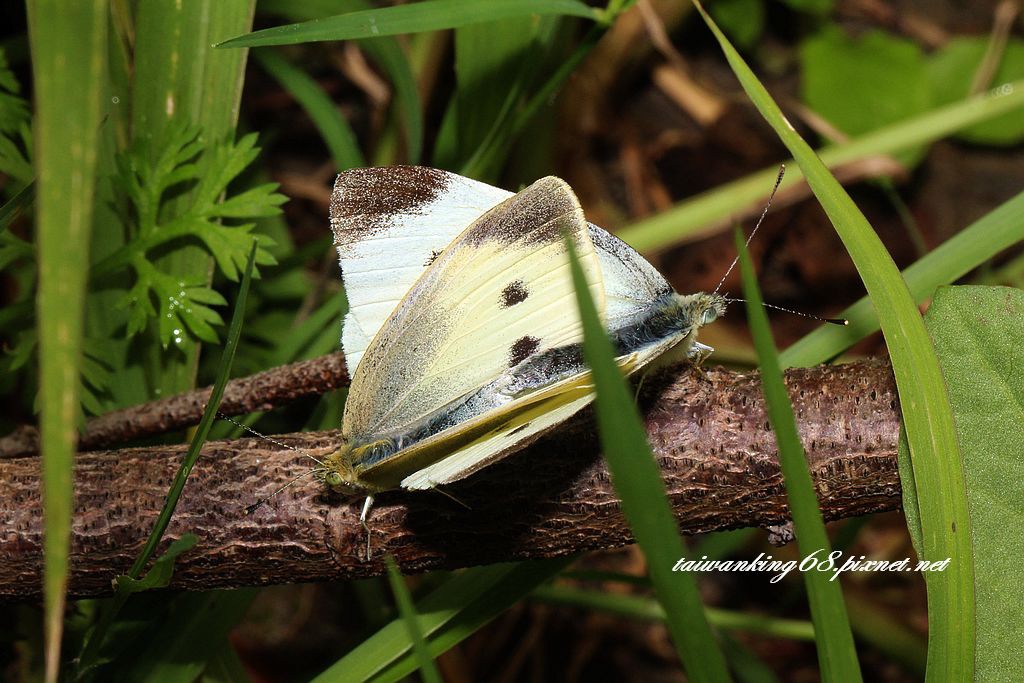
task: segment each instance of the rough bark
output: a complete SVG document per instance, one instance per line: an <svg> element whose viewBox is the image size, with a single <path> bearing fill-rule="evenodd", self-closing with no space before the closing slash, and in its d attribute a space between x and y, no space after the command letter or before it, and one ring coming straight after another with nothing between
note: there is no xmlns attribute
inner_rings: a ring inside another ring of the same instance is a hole
<svg viewBox="0 0 1024 683"><path fill-rule="evenodd" d="M279 367L228 382L219 411L227 416L269 410L307 396L320 395L348 384L349 380L343 353L336 353ZM78 448L83 451L110 447L114 445L195 425L199 422L212 388L200 389L105 414L89 420L79 438ZM0 439L0 458L31 454L38 451L39 437L36 427L26 425Z"/></svg>
<svg viewBox="0 0 1024 683"><path fill-rule="evenodd" d="M172 586L189 589L348 579L382 574L384 554L392 552L405 572L555 556L632 542L598 449L592 418L586 413L564 430L445 490L470 509L437 492L396 492L380 496L370 518L374 556L369 562L362 557L366 537L357 520L361 501L336 499L307 477L249 515L244 510L287 480L310 469L307 456L255 439L207 443L169 528L168 540L190 531L199 537L198 545L179 559ZM788 519L784 488L756 374L711 370L683 372L648 384L641 399L647 427L680 527L689 534L729 528L776 525ZM900 489L895 458L899 420L892 370L882 361L790 371L787 380L825 518L834 519L899 508ZM109 593L111 578L127 569L152 526L185 447L167 446L80 454L76 462L76 512L73 527L70 592L74 597ZM0 460L0 600L36 599L40 591L42 534L38 459L22 457ZM337 432L277 436L279 440L319 457L338 445Z"/></svg>

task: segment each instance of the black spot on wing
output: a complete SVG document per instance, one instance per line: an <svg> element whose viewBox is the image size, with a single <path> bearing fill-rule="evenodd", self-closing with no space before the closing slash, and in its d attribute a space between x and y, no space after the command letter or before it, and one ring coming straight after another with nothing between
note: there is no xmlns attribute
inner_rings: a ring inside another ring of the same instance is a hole
<svg viewBox="0 0 1024 683"><path fill-rule="evenodd" d="M529 336L523 336L516 341L510 349L509 363L510 367L514 367L536 352L540 346L540 340L535 337Z"/></svg>
<svg viewBox="0 0 1024 683"><path fill-rule="evenodd" d="M501 299L501 304L503 308L508 308L521 302L525 301L529 294L527 288L522 280L517 279L505 287L502 292Z"/></svg>
<svg viewBox="0 0 1024 683"><path fill-rule="evenodd" d="M385 229L397 214L415 214L421 212L421 207L432 202L445 191L451 180L450 174L437 169L413 166L392 166L388 167L351 169L340 174L335 183L330 202L330 220L336 244L341 246L361 241Z"/></svg>

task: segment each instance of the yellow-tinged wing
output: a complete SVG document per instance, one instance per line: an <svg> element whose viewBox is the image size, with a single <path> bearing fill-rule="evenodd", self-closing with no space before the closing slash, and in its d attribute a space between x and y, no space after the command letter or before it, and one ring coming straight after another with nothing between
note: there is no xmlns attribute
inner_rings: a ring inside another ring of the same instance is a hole
<svg viewBox="0 0 1024 683"><path fill-rule="evenodd" d="M399 435L434 415L438 409L495 382L519 364L548 350L577 344L582 338L563 235L569 235L575 244L593 296L603 315L604 291L598 259L581 209L570 188L561 180L549 176L537 182L485 213L449 244L420 277L369 344L353 376L343 421L345 439L360 443L382 435Z"/></svg>

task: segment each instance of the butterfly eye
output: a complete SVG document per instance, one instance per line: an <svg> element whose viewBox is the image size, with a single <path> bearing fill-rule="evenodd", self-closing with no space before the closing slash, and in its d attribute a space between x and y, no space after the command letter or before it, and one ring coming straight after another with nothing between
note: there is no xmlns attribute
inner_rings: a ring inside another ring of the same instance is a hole
<svg viewBox="0 0 1024 683"><path fill-rule="evenodd" d="M342 479L341 474L335 471L330 471L332 472L328 472L324 478L324 482L329 486L333 487L341 485L343 480Z"/></svg>
<svg viewBox="0 0 1024 683"><path fill-rule="evenodd" d="M713 308L709 308L703 312L702 316L702 320L701 324L705 325L709 324L718 318L718 312Z"/></svg>

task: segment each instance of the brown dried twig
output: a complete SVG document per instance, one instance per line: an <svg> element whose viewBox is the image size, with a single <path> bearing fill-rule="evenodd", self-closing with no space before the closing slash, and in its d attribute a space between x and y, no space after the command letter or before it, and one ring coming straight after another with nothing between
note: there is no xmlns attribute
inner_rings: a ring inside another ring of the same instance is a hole
<svg viewBox="0 0 1024 683"><path fill-rule="evenodd" d="M278 367L250 376L229 381L219 411L227 416L269 410L307 396L320 395L348 384L349 380L343 354L337 352L322 357ZM144 437L161 434L191 426L199 422L211 391L211 386L182 394L105 414L89 420L79 439L79 450L88 450L109 447ZM38 452L39 441L38 430L33 426L24 426L0 439L0 459Z"/></svg>

